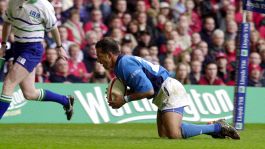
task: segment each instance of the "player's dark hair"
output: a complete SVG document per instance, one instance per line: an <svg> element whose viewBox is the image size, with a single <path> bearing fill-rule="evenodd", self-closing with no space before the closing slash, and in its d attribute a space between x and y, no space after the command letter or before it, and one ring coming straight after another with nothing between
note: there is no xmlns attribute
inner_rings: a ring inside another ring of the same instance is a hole
<svg viewBox="0 0 265 149"><path fill-rule="evenodd" d="M95 49L101 49L103 53L107 53L110 52L114 54L120 54L120 51L118 42L113 39L109 37L106 37L97 42L95 47L97 48Z"/></svg>

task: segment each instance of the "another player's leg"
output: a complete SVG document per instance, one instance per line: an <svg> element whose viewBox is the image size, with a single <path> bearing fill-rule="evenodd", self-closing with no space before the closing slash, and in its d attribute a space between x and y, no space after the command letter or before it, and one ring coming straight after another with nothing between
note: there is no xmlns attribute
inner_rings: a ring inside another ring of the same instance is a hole
<svg viewBox="0 0 265 149"><path fill-rule="evenodd" d="M14 65L9 71L6 77L5 78L3 85L2 92L0 99L0 120L8 108L12 99L12 95L16 86L25 78L26 78L28 74L29 74L27 70L23 68L20 64L15 63Z"/></svg>
<svg viewBox="0 0 265 149"><path fill-rule="evenodd" d="M163 138L167 137L166 129L165 128L163 124L162 117L162 113L159 109L157 112L157 129L159 137Z"/></svg>
<svg viewBox="0 0 265 149"><path fill-rule="evenodd" d="M73 109L74 99L72 96L66 96L55 93L48 90L40 89L36 89L35 86L35 69L19 84L25 98L29 100L41 101L45 102L47 101L56 102L62 105L63 105L64 108L66 112L67 118L69 121L71 118L73 113Z"/></svg>

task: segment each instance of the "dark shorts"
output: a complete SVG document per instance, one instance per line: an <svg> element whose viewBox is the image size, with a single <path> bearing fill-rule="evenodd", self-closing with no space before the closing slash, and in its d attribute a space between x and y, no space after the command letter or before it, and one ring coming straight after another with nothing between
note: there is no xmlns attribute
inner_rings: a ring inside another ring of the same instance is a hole
<svg viewBox="0 0 265 149"><path fill-rule="evenodd" d="M14 62L15 62L23 66L28 72L32 72L33 70L40 61L41 61L42 57L44 51L43 46L41 43L42 42L23 43L15 42L14 45L13 49L14 53Z"/></svg>

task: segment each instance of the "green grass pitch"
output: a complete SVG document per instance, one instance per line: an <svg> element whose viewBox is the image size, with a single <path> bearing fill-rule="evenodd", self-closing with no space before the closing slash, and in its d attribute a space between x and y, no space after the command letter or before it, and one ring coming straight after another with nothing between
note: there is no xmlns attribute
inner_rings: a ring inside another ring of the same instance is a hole
<svg viewBox="0 0 265 149"><path fill-rule="evenodd" d="M178 140L160 139L157 135L155 124L102 124L98 125L92 124L0 124L0 148L3 149L53 149L97 149L167 149L181 149L185 148L196 149L232 149L236 148L243 149L260 149L265 148L265 124L248 124L245 126L245 130L240 132L241 136L241 140L221 139L213 139L209 136L203 135L183 140Z"/></svg>

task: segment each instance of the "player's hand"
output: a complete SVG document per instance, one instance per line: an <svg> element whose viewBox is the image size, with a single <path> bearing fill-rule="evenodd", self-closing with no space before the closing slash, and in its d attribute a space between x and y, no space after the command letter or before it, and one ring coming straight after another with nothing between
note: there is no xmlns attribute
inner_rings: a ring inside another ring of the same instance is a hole
<svg viewBox="0 0 265 149"><path fill-rule="evenodd" d="M64 48L61 46L62 47L57 47L58 55L58 59L63 59L67 61L69 57L66 52Z"/></svg>
<svg viewBox="0 0 265 149"><path fill-rule="evenodd" d="M125 104L125 102L122 95L116 94L118 93L113 92L112 94L114 98L113 100L108 99L109 107L110 105L113 109L117 109L121 107Z"/></svg>

